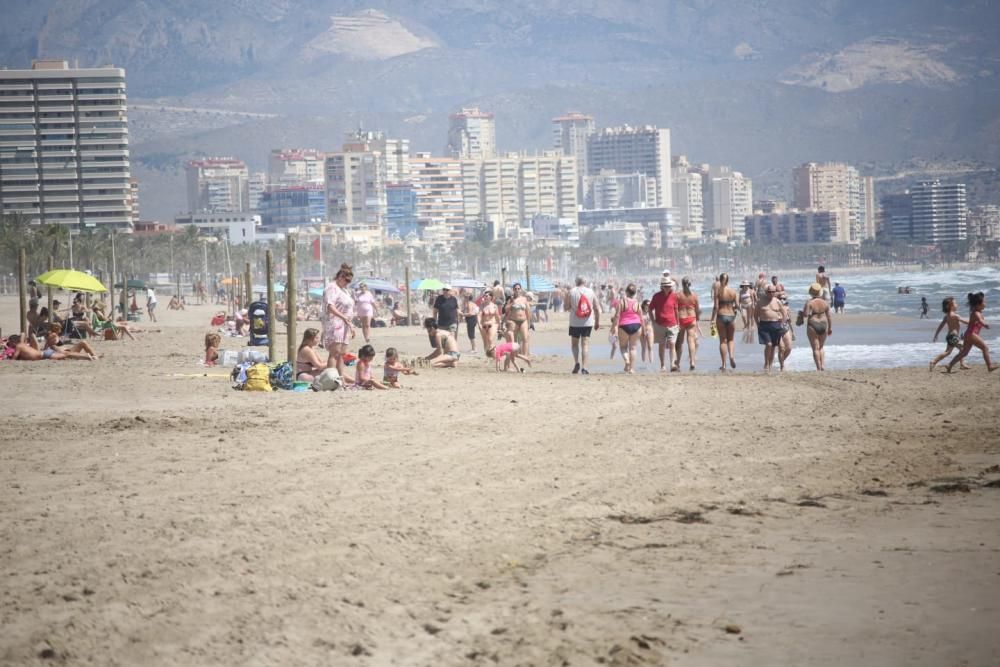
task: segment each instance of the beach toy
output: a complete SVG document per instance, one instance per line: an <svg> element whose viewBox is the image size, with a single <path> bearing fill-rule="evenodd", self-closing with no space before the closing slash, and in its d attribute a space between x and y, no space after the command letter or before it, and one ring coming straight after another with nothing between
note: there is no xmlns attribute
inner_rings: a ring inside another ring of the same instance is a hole
<svg viewBox="0 0 1000 667"><path fill-rule="evenodd" d="M719 336L718 335L717 326L715 322L712 322L710 326L710 337L714 338Z"/></svg>
<svg viewBox="0 0 1000 667"><path fill-rule="evenodd" d="M306 392L310 390L311 384L310 382L299 381L295 381L293 384L292 390L296 392Z"/></svg>

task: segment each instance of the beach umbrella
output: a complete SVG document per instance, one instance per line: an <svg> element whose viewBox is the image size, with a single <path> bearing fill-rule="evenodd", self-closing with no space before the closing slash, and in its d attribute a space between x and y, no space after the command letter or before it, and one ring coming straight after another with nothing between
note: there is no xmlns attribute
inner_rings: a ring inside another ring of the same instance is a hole
<svg viewBox="0 0 1000 667"><path fill-rule="evenodd" d="M124 284L126 289L146 289L147 287L146 282L136 279L128 279ZM123 284L121 282L114 284L114 289L123 289Z"/></svg>
<svg viewBox="0 0 1000 667"><path fill-rule="evenodd" d="M532 275L524 286L526 290L538 292L549 292L555 290L555 285L546 278Z"/></svg>
<svg viewBox="0 0 1000 667"><path fill-rule="evenodd" d="M40 284L69 291L88 292L107 292L106 288L94 277L79 271L64 269L56 269L44 273L37 277L35 281Z"/></svg>
<svg viewBox="0 0 1000 667"><path fill-rule="evenodd" d="M445 284L436 279L431 278L429 279L419 279L412 282L410 286L410 290L429 290L433 291L442 289Z"/></svg>
<svg viewBox="0 0 1000 667"><path fill-rule="evenodd" d="M463 289L482 289L486 286L484 282L478 280L467 278L459 278L454 280L450 283L454 288Z"/></svg>
<svg viewBox="0 0 1000 667"><path fill-rule="evenodd" d="M378 278L370 278L368 279L359 279L354 281L351 285L352 288L357 289L362 283L366 284L369 289L373 291L398 293L400 291L396 286L389 282Z"/></svg>
<svg viewBox="0 0 1000 667"><path fill-rule="evenodd" d="M223 278L220 282L221 285L229 286L230 285L235 285L237 281L236 280L235 278L227 277L228 278Z"/></svg>

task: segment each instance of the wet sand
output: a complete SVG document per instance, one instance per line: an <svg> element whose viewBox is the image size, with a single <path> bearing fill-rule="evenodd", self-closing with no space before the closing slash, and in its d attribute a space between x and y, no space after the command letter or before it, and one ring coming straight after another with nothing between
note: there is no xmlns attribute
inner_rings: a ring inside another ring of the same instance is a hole
<svg viewBox="0 0 1000 667"><path fill-rule="evenodd" d="M223 370L197 366L213 306L161 313L161 333L142 334L138 342L96 342L101 362L0 363L5 410L0 420L0 627L0 664L361 664L994 665L1000 655L1000 373L987 374L977 355L974 370L950 376L914 369L785 374L569 375L565 357L545 354L527 374L496 374L481 356L464 355L458 370L421 370L401 391L255 394L231 391ZM375 330L374 346L396 345L407 357L427 352L426 336L415 328ZM564 314L541 329L541 346L566 346ZM10 332L17 300L0 298L0 323Z"/></svg>

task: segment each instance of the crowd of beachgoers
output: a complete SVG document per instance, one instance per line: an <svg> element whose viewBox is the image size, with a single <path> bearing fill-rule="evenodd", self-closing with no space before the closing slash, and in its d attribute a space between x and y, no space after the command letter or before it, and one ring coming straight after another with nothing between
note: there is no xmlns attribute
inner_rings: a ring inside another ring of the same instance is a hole
<svg viewBox="0 0 1000 667"><path fill-rule="evenodd" d="M400 375L416 374L415 366L452 369L461 363L460 339L468 339L468 353L481 350L497 371L523 371L532 364L532 338L536 323L548 321L550 312L568 312L572 374L590 375L591 338L606 324L612 357L619 353L625 374L634 374L640 365L665 372L680 373L686 346L688 371L697 370L699 348L709 337L717 340L721 372L736 370L737 323L741 325L743 343L752 343L754 331L763 352L763 371L783 370L801 330L805 334L816 370L826 370L825 345L834 333L835 315L845 312L847 301L846 287L832 281L821 265L799 306L777 276L763 273L737 284L725 272L716 277L704 305L688 277L677 278L663 270L656 290L649 294L639 281L592 284L580 276L571 284L553 284L543 293L533 293L518 282L454 289L448 283L435 290L424 290L415 313L404 307L398 291L372 291L363 279L356 283L352 267L343 263L334 277L316 296L296 307L295 320L320 324L304 330L293 364L294 382L308 383L335 378L335 387L382 389L401 387ZM132 337L141 330L135 320L143 310L150 323L157 322L156 290L147 288L144 310L132 293L131 304L109 317L104 297L75 293L67 309L56 299L50 308L40 305L41 291L31 282L27 314L28 330L3 339L3 357L14 360L98 360L89 338L113 340ZM967 368L966 359L974 347L981 352L989 371L995 368L981 331L990 327L984 318L985 294L979 292L967 294L968 318L961 317L959 301L953 296L942 300L942 318L933 339L945 333L946 348L928 364L931 370L950 356L946 369ZM211 319L214 329L205 335L205 365L220 363L222 336L249 336L253 320L249 308L220 287L213 289L216 303L228 304ZM372 370L378 353L372 339L378 327L418 324L426 334L431 352L424 356L405 358L397 348L382 349L381 376ZM282 299L276 303L274 328L290 316ZM185 296L173 295L167 310L184 310L188 305ZM194 293L200 305L209 302L202 282ZM927 317L928 305L925 297L921 304L921 317Z"/></svg>

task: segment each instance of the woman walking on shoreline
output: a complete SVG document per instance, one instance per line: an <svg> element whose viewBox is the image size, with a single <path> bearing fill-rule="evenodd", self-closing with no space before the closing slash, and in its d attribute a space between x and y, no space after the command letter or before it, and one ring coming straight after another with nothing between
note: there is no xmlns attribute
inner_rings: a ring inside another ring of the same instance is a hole
<svg viewBox="0 0 1000 667"><path fill-rule="evenodd" d="M683 277L682 282L682 289L677 299L680 331L676 341L676 359L679 367L685 339L688 343L689 370L693 372L696 368L696 362L698 343L698 339L702 334L699 321L701 313L698 295L692 292L690 277Z"/></svg>
<svg viewBox="0 0 1000 667"><path fill-rule="evenodd" d="M636 357L636 349L642 326L642 317L640 304L636 297L637 289L635 285L630 283L627 287L623 296L615 302L612 318L612 333L616 335L624 364L624 373L633 374Z"/></svg>
<svg viewBox="0 0 1000 667"><path fill-rule="evenodd" d="M736 310L738 299L738 293L728 286L729 278L728 273L721 273L718 280L718 286L713 295L713 307L711 319L716 322L716 326L719 339L719 349L722 362L721 371L726 372L727 356L730 369L736 369L734 350L735 320L737 316Z"/></svg>
<svg viewBox="0 0 1000 667"><path fill-rule="evenodd" d="M809 289L810 299L804 306L803 315L807 329L807 334L812 350L815 365L818 371L825 371L825 353L823 349L827 337L832 334L832 324L831 309L829 303L822 298L823 288L819 283L813 283Z"/></svg>

